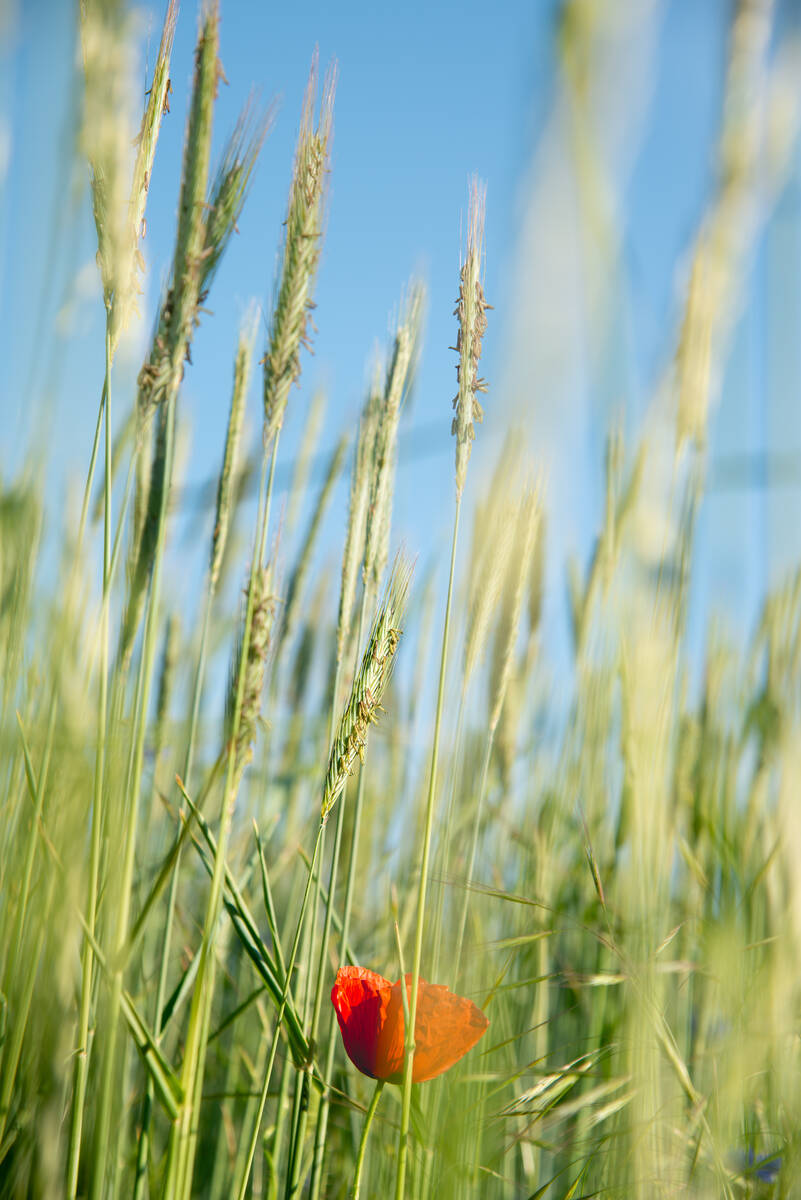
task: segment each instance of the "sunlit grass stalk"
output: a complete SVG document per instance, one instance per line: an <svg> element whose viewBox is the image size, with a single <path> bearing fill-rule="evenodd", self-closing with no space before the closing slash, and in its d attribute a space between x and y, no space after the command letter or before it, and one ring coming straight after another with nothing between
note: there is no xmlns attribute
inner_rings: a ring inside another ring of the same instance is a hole
<svg viewBox="0 0 801 1200"><path fill-rule="evenodd" d="M39 838L38 826L41 821L48 774L55 730L57 703L54 696L50 703L46 738L42 764L38 781L34 779L35 807L29 823L25 847L22 884L15 908L15 915L9 943L9 951L3 974L3 994L7 995L11 988L20 960L33 879L33 872ZM23 744L26 772L31 776L32 768L28 761L28 752ZM17 711L17 721L24 739L22 719ZM0 1104L0 1120L5 1110ZM2 1062L2 1047L0 1047L0 1070ZM0 1141L2 1138L2 1128L0 1128Z"/></svg>
<svg viewBox="0 0 801 1200"><path fill-rule="evenodd" d="M362 760L370 726L377 719L384 690L389 680L401 630L400 625L405 607L411 570L403 559L397 559L382 605L373 626L359 671L355 678L348 703L340 720L336 737L333 742L324 784L319 823L309 871L300 908L295 936L287 967L287 977L262 1090L258 1118L253 1127L250 1157L246 1173L239 1182L238 1197L244 1200L262 1113L265 1104L291 977L300 943L302 929L316 871L325 827L331 812L341 797L357 759ZM302 1130L298 1129L294 1146L290 1146L290 1163L301 1150ZM304 1070L301 1086L309 1087L310 1066Z"/></svg>
<svg viewBox="0 0 801 1200"><path fill-rule="evenodd" d="M376 619L360 669L356 674L350 701L333 744L332 765L337 751L336 768L339 778L348 776L357 753L363 765L359 775L359 789L363 798L364 754L370 722L376 720L382 694L388 681L399 634L410 574L408 566L397 560L382 608ZM315 979L314 1001L309 1036L311 1045L316 1041L321 1009L343 828L344 797L338 809L319 959ZM305 1109L302 1109L291 1160L293 1168L289 1181L289 1196L300 1187L299 1173L305 1136ZM341 785L337 781L326 783L331 794L323 806L323 821L336 798L336 788ZM343 946L347 937L349 898L347 894L343 916ZM365 588L360 619L360 641L366 616L367 592ZM325 1082L328 1087L332 1054L330 1030ZM359 812L354 815L354 848L357 843ZM388 529L388 520L380 515L383 528ZM319 1113L317 1130L323 1127ZM333 779L331 765L328 780ZM308 1090L307 1077L302 1084ZM352 874L347 881L352 888Z"/></svg>
<svg viewBox="0 0 801 1200"><path fill-rule="evenodd" d="M327 158L332 116L333 80L328 81L323 97L319 129L312 130L312 109L316 87L316 72L313 68L307 90L290 195L282 272L272 321L264 372L264 464L271 447L270 471L259 536L255 541L234 706L230 727L228 764L221 808L221 823L201 947L201 955L189 1019L182 1080L186 1099L180 1121L171 1138L168 1182L174 1196L181 1198L190 1194L215 973L213 944L222 898L225 862L239 770L237 746L241 721L256 595L256 584L265 552L278 442L289 391L299 372L301 342L305 339L315 271L318 260ZM288 972L267 1078L270 1073L294 961ZM251 1170L248 1162L244 1185Z"/></svg>
<svg viewBox="0 0 801 1200"><path fill-rule="evenodd" d="M373 606L388 562L398 428L402 405L413 377L425 296L422 284L414 281L410 286L407 300L400 316L387 369L383 397L372 449L373 464L366 521L365 550L363 566L363 579L368 598L368 613Z"/></svg>
<svg viewBox="0 0 801 1200"><path fill-rule="evenodd" d="M76 543L75 563L76 567L80 559L80 552L83 544L96 467L97 457L99 450L106 400L105 384L101 396L90 455L90 459L85 482Z"/></svg>
<svg viewBox="0 0 801 1200"><path fill-rule="evenodd" d="M145 211L162 118L169 110L170 74L170 61L178 13L179 0L169 0L165 14L161 37L145 110L137 139L137 151L133 170L131 190L128 208L128 235L131 239L133 250L129 264L129 278L123 281L122 296L115 300L112 316L112 356L115 350L122 332L126 325L138 291L137 275L143 264L138 244L144 231Z"/></svg>
<svg viewBox="0 0 801 1200"><path fill-rule="evenodd" d="M8 1037L8 1045L4 1056L2 1093L0 1097L0 1124L5 1131L11 1096L19 1065L41 959L51 913L56 881L55 873L50 873L45 886L45 898L37 925L25 970L16 1022ZM1 1143L5 1151L8 1147L8 1139Z"/></svg>
<svg viewBox="0 0 801 1200"><path fill-rule="evenodd" d="M297 1077L298 1072L291 1048L287 1045L276 1102L275 1119L270 1155L274 1180L274 1194L278 1189L278 1173L283 1152L285 1132L293 1117L289 1100L290 1088L293 1076ZM260 1125L255 1116L260 1097L255 1095L250 1098L242 1126L246 1130ZM246 1157L250 1150L247 1140L242 1138L236 1166L235 1179L239 1180L246 1177ZM294 874L287 909L288 913L296 910L299 893L299 878ZM261 1079L265 1073L267 1036L265 1031ZM280 952L279 956L286 981L286 965ZM307 924L304 934L304 942L308 942L309 928ZM298 1020L305 1023L303 1013L298 1013ZM300 953L304 957L305 945L302 944ZM276 941L277 952L281 949ZM306 866L311 868L311 864L307 861ZM270 909L273 902L270 897Z"/></svg>
<svg viewBox="0 0 801 1200"><path fill-rule="evenodd" d="M281 1031L281 1026L288 997L292 974L294 970L302 937L307 906L311 892L312 876L316 868L320 848L323 825L322 820L318 828L311 863L302 898L294 937L287 965L286 979L280 1005L277 1012L269 1057L264 1073L262 1088L256 1115L250 1134L247 1153L242 1173L235 1182L235 1194L239 1200L244 1200L247 1190L258 1140L259 1131L267 1097Z"/></svg>
<svg viewBox="0 0 801 1200"><path fill-rule="evenodd" d="M487 387L477 374L482 338L486 328L486 304L481 283L483 251L484 193L474 179L471 189L466 258L460 274L460 289L456 312L459 325L456 348L459 355L457 374L459 389L454 400L455 414L452 430L456 438L456 458L455 471L456 497L447 595L441 649L439 676L421 861L417 897L417 910L408 1021L405 1028L406 1041L395 1191L396 1200L404 1200L406 1185L406 1170L411 1113L412 1079L416 1009L421 968L429 867L436 798L440 732L443 708L460 510L475 422L483 417L477 394Z"/></svg>
<svg viewBox="0 0 801 1200"><path fill-rule="evenodd" d="M367 1141L372 1123L384 1086L384 1081L379 1079L376 1083L374 1091L364 1119L363 1128L357 1155L352 1186L350 1193L351 1200L359 1200L361 1180L365 1159Z"/></svg>
<svg viewBox="0 0 801 1200"><path fill-rule="evenodd" d="M24 866L16 904L7 905L1 932L6 953L1 977L2 1009L6 1012L7 997L11 994L20 967L24 963L23 955L25 930L28 925L29 907L34 891L34 874L50 760L52 755L58 702L54 694L50 701L47 730L40 772L37 779L30 757L30 750L25 738L23 720L17 709L17 722L23 745L24 774L28 777L29 791L34 807L30 813L22 858ZM8 1115L8 1104L13 1090L14 1070L7 1070L6 1052L8 1048L8 1036L0 1043L0 1146L4 1137ZM17 814L8 818L8 824L14 824L17 834L23 833L20 824L25 818L18 808ZM5 872L0 877L0 892L8 893ZM13 920L10 931L6 923L13 911ZM24 792L20 781L20 799L24 805ZM22 1033L25 1022L20 1020L19 1027Z"/></svg>
<svg viewBox="0 0 801 1200"><path fill-rule="evenodd" d="M334 842L331 852L331 864L328 889L316 976L315 1001L310 1028L310 1037L315 1040L320 1011L320 1005L327 958L336 883L337 867L341 850L345 805L343 800L339 807L335 824ZM305 1119L295 1130L291 1156L292 1168L289 1179L289 1196L298 1191L301 1182L299 1177L306 1123ZM329 1052L326 1059L324 1077L326 1092L321 1097L316 1130L324 1129L327 1118L328 1098L327 1093L333 1056L329 1039ZM315 1195L317 1160L317 1136L315 1142L315 1156L312 1163L313 1175L310 1194ZM321 887L322 863L316 877L315 900L319 902ZM357 797L363 793L364 770L360 770ZM354 836L357 835L360 816L358 806L354 815ZM357 642L360 646L363 632L363 603ZM299 1080L300 1087L308 1086L307 1081ZM309 968L311 974L311 954Z"/></svg>
<svg viewBox="0 0 801 1200"><path fill-rule="evenodd" d="M122 838L122 863L117 904L114 939L114 963L108 1007L107 1041L105 1046L98 1123L96 1130L91 1194L93 1198L103 1195L105 1173L108 1163L108 1140L113 1101L112 1092L115 1080L117 1034L123 983L123 964L116 958L126 942L132 898L140 795L151 685L156 655L161 573L166 531L167 504L174 451L175 406L173 397L165 413L165 468L166 484L162 489L155 548L135 708L134 739L126 791L126 804L121 824Z"/></svg>
<svg viewBox="0 0 801 1200"><path fill-rule="evenodd" d="M146 481L146 464L141 452L154 409L180 382L202 306L244 204L255 164L272 119L272 112L259 116L246 104L227 143L211 184L207 191L211 111L209 106L215 92L217 79L205 77L206 92L193 101L194 125L187 134L187 150L196 142L202 143L199 154L187 154L182 189L182 206L176 241L176 257L171 284L161 308L158 325L147 363L139 374L137 404L137 501L132 540L132 583L120 645L120 659L126 661L136 634L152 550L152 513L143 510L142 500ZM148 490L153 495L153 476L161 467L157 444ZM189 191L193 197L189 219L184 212ZM216 20L216 9L210 9L209 20ZM219 572L219 562L212 565L212 573Z"/></svg>
<svg viewBox="0 0 801 1200"><path fill-rule="evenodd" d="M457 803L457 791L461 775L461 761L462 757L467 688L463 685L460 694L453 744L453 761L444 828L438 853L439 861L439 885L437 889L435 914L433 918L433 941L431 955L432 973L435 978L439 978L440 958L445 916L445 901L450 861L454 811Z"/></svg>
<svg viewBox="0 0 801 1200"><path fill-rule="evenodd" d="M414 1050L414 1039L413 1035L421 964L428 874L434 818L441 720L444 703L444 692L458 533L461 498L457 493L451 550L448 588L441 646L439 677L423 841L417 897L417 906L411 988L409 998L409 1021L406 1027L406 1043L395 1191L396 1200L403 1200L405 1194L407 1149L411 1115L412 1066Z"/></svg>
<svg viewBox="0 0 801 1200"><path fill-rule="evenodd" d="M457 989L470 898L486 794L488 774L495 738L509 683L534 548L538 532L538 502L535 494L530 492L523 498L519 512L516 545L516 577L505 627L499 631L503 641L500 650L500 660L494 673L491 710L489 716L486 742L475 809L470 849L466 865L464 893L456 938L453 965L453 987Z"/></svg>
<svg viewBox="0 0 801 1200"><path fill-rule="evenodd" d="M183 373L184 356L195 323L205 231L205 201L209 164L212 115L217 82L218 14L215 4L206 9L196 51L194 85L186 136L177 233L170 295L162 310L159 330L148 362L140 373L138 402L144 422L159 407L159 434L157 445L159 476L152 481L144 524L120 648L123 664L136 629L139 595L150 580L134 718L134 737L126 786L126 809L123 819L122 867L116 916L115 953L125 945L132 895L139 802L151 683L155 655L161 571L174 452L176 398ZM116 1039L122 988L122 965L114 964L108 1011L108 1034L95 1141L92 1197L101 1195L108 1156L108 1139L115 1071ZM110 487L110 457L107 463Z"/></svg>
<svg viewBox="0 0 801 1200"><path fill-rule="evenodd" d="M79 28L84 90L80 138L89 164L91 196L97 241L97 261L110 328L113 357L119 311L127 305L137 236L129 226L127 196L130 147L133 137L133 44L127 28L128 14L120 0L80 0Z"/></svg>
<svg viewBox="0 0 801 1200"><path fill-rule="evenodd" d="M290 1125L290 1138L288 1150L288 1158L285 1177L284 1198L288 1200L298 1193L310 1095L310 1071L302 1070L296 1073ZM311 927L307 925L307 935L306 939L310 957L314 957L316 942ZM304 1018L308 1020L308 1014L304 1012Z"/></svg>
<svg viewBox="0 0 801 1200"><path fill-rule="evenodd" d="M103 564L103 598L101 614L97 738L94 769L86 917L90 934L94 938L96 929L102 836L105 822L104 795L108 697L109 645L109 615L108 594L111 564L111 364L111 316L107 309L105 341L105 373L103 390L105 417L105 466ZM67 1196L71 1199L77 1194L78 1179L89 1063L89 1031L91 1011L94 958L90 938L86 937L83 944L80 1001L66 1177Z"/></svg>
<svg viewBox="0 0 801 1200"><path fill-rule="evenodd" d="M209 1200L218 1200L226 1194L227 1180L231 1165L228 1147L229 1133L235 1126L235 1101L242 1060L235 1027L231 1032L227 1047L222 1101L219 1126L216 1137L212 1171L208 1187ZM236 972L232 978L234 996L239 995L247 991L249 965L245 956L241 954ZM261 1018L261 1009L257 1002L257 1012Z"/></svg>
<svg viewBox="0 0 801 1200"><path fill-rule="evenodd" d="M39 939L35 953L23 963L22 954L27 911L31 890L32 875L46 791L55 719L55 702L52 702L47 739L38 779L35 774L21 719L17 712L29 791L35 806L31 814L21 895L17 899L16 914L12 933L11 952L6 963L3 994L5 999L18 981L17 973L28 976L12 1031L6 1032L0 1047L0 1147L4 1142L13 1091L23 1044L43 940ZM46 926L49 909L49 901L39 919L42 932Z"/></svg>
<svg viewBox="0 0 801 1200"><path fill-rule="evenodd" d="M290 388L300 374L300 349L307 341L310 310L313 306L313 287L319 258L333 111L335 75L332 70L324 83L318 126L313 129L313 112L317 83L317 64L315 56L305 96L288 209L283 265L276 297L264 373L265 443L269 444L282 424Z"/></svg>
<svg viewBox="0 0 801 1200"><path fill-rule="evenodd" d="M323 1174L323 1161L330 1103L329 1094L336 1044L336 1017L333 1013L329 1023L328 1041L323 1072L325 1087L318 1110L310 1187L311 1200L319 1196ZM365 772L360 770L353 815L351 848L342 917L341 940L344 953L348 938L356 859L363 801ZM329 913L333 912L334 900L335 866L340 853L345 807L343 803L337 814L331 873L325 912L326 925L330 920ZM357 648L361 645L366 618L367 590L363 591L357 637ZM322 974L324 967L327 937L324 936L318 973ZM339 669L336 677L338 682Z"/></svg>
<svg viewBox="0 0 801 1200"><path fill-rule="evenodd" d="M269 459L269 477L265 496L265 478L268 459L266 442L258 509L261 514L254 549L247 603L239 654L239 667L235 695L230 716L226 782L224 790L220 839L215 849L212 882L207 911L207 928L213 903L218 914L222 899L222 887L225 874L225 858L221 848L223 833L227 841L232 814L233 796L240 766L237 745L247 676L248 656L260 565L264 557L280 431L280 427L272 441ZM288 966L275 1031L269 1066L265 1069L265 1081L250 1149L241 1176L241 1188L246 1189L257 1139L281 1022L288 998L291 974L294 964L293 956L292 966ZM195 1034L204 1056L208 1036L208 1016L204 1017L205 1029L200 1024L199 968L188 1029L200 1031ZM181 1144L194 1136L190 1126L171 1150L170 1171L175 1173L176 1182L169 1185L174 1189L181 1185L181 1171L186 1172L186 1167L180 1164ZM202 1074L190 1070L186 1071L188 1082L199 1099ZM204 930L204 939L199 953L205 956L199 961L202 968L206 959L207 934ZM210 1012L211 996L210 992L206 1003ZM191 1062L185 1053L185 1067ZM292 954L297 955L297 943Z"/></svg>
<svg viewBox="0 0 801 1200"><path fill-rule="evenodd" d="M185 787L191 788L196 736L204 681L212 610L231 517L233 479L237 468L238 450L251 371L255 325L254 317L248 316L240 332L235 362L232 393L223 459L219 479L208 576L204 603L200 643L192 693L190 722L182 774ZM170 880L164 924L154 1014L157 1039L162 1034L161 1019L167 992L167 982L181 858L179 851L174 864ZM152 1109L152 1082L148 1080L145 1110L140 1133L140 1159L147 1162L149 1139L149 1116ZM136 1179L137 1189L145 1183L145 1171L140 1167Z"/></svg>
<svg viewBox="0 0 801 1200"><path fill-rule="evenodd" d="M108 298L111 309L108 316L111 337L110 356L112 360L136 288L135 273L139 263L138 243L144 219L150 179L163 113L168 110L169 67L178 9L178 0L169 0L148 99L137 140L137 152L134 164L128 208L129 236L132 240L132 254L127 265L130 272L129 278L117 280L122 286L112 291ZM105 388L99 410L82 504L76 550L80 551L83 540L99 443L105 398ZM85 8L82 20L86 20ZM79 556L76 552L76 564Z"/></svg>
<svg viewBox="0 0 801 1200"><path fill-rule="evenodd" d="M374 377L362 414L356 446L350 493L349 513L344 549L336 638L336 655L329 721L328 743L333 745L345 648L348 644L352 610L359 568L364 562L371 478L374 470L372 458L380 416L379 411L381 400L379 379ZM310 1189L313 1198L319 1192L322 1158L329 1104L328 1089L333 1058L332 1038L330 1034L324 1078L325 1089L321 1097L318 1112ZM337 813L335 833L335 846L332 869L339 853L344 815L344 804ZM364 630L367 593L363 590L357 641L357 655L360 649ZM314 909L318 907L322 888L321 871L317 872ZM335 902L330 886L326 903L326 919ZM363 773L359 774L359 787L362 787Z"/></svg>
<svg viewBox="0 0 801 1200"><path fill-rule="evenodd" d="M431 957L432 971L436 972L440 965L441 942L444 928L445 901L450 868L454 816L461 779L464 726L470 685L486 648L492 622L503 599L503 589L508 580L513 550L513 531L515 527L515 498L519 461L515 440L511 433L507 438L491 482L486 502L477 507L474 528L464 657L452 755L452 768L443 830L438 851L439 860L436 914L433 920L434 937Z"/></svg>
<svg viewBox="0 0 801 1200"><path fill-rule="evenodd" d="M276 1007L280 1004L286 976L286 967L282 954L276 961L270 951L261 938L257 924L230 869L225 867L225 885L228 890L226 909L236 931L262 982L266 987ZM207 823L195 804L184 790L182 794L202 832L202 840L208 848L208 853L204 850L200 837L193 837L194 844L209 876L213 874L214 861L217 854L217 844ZM303 1034L302 1024L294 1003L289 1003L289 993L285 1010L285 1028L293 1055L302 1061L308 1054L308 1043Z"/></svg>
<svg viewBox="0 0 801 1200"><path fill-rule="evenodd" d="M356 646L358 654L375 592L384 571L388 555L397 435L401 405L413 371L423 303L423 286L414 284L397 330L380 408L375 381L365 404L354 468L348 531L343 556L342 586L337 633L337 663L334 704L342 662L342 649L347 640L346 626L350 619L351 594L359 557L362 561L363 587ZM317 979L311 1037L316 1039L322 998L345 814L343 804L338 811ZM335 1014L331 1011L324 1072L325 1088L318 1111L310 1192L313 1200L318 1196L322 1181L323 1159L329 1107L329 1089L337 1036ZM351 849L343 903L342 930L343 955L348 943L366 773L360 771L353 813Z"/></svg>
<svg viewBox="0 0 801 1200"><path fill-rule="evenodd" d="M287 1053L281 1073L281 1078L276 1099L275 1116L275 1124L271 1146L272 1169L275 1182L275 1194L278 1189L278 1175L289 1113L289 1101L290 1087L294 1070L291 1056Z"/></svg>
<svg viewBox="0 0 801 1200"><path fill-rule="evenodd" d="M221 822L201 945L198 951L199 961L187 1031L182 1082L185 1100L179 1121L171 1133L166 1195L182 1197L190 1193L198 1120L195 1108L202 1083L209 1026L214 971L213 962L214 937L222 902L227 846L235 797L238 761L237 746L245 688L248 654L257 590L257 580L264 551L278 442L277 436L273 442L266 499L260 501L258 510L261 514L255 539L242 636L235 697L230 721L226 773L221 804ZM259 495L265 496L267 458L265 453Z"/></svg>
<svg viewBox="0 0 801 1200"><path fill-rule="evenodd" d="M252 1083L248 1100L240 1125L240 1131L251 1129L255 1123L260 1101L260 1089L267 1070L269 1052L276 1034L275 1028L271 1028L265 1017L260 1034L259 1043L251 1075ZM250 1146L247 1138L241 1136L234 1165L233 1178L225 1195L230 1196L236 1194L237 1182L246 1175L248 1160L251 1154ZM291 1072L293 1067L291 1054L287 1053L287 1061ZM253 1194L259 1194L254 1182Z"/></svg>
<svg viewBox="0 0 801 1200"><path fill-rule="evenodd" d="M364 561L366 528L373 463L373 454L381 401L381 377L375 377L372 383L361 414L351 484L348 522L344 546L336 640L336 669L337 677L331 709L329 742L333 740L338 701L338 687L345 648L348 643L359 570Z"/></svg>

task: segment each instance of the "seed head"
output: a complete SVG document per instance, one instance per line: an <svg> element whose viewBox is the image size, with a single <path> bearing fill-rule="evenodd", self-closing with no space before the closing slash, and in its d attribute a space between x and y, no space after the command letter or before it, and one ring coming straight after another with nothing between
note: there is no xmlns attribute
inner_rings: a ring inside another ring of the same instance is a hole
<svg viewBox="0 0 801 1200"><path fill-rule="evenodd" d="M395 654L401 634L401 625L411 574L411 566L400 556L394 566L383 601L375 619L359 671L354 680L348 704L342 717L331 752L325 783L320 819L325 822L346 785L357 758L363 760L370 725L377 721L383 695L391 674Z"/></svg>
<svg viewBox="0 0 801 1200"><path fill-rule="evenodd" d="M472 442L475 436L474 423L483 421L483 411L477 394L487 390L487 383L477 374L483 338L487 325L486 311L489 307L484 296L481 278L483 263L483 240L486 190L474 177L471 186L466 257L461 269L459 295L454 313L457 317L459 325L455 349L459 356L457 367L458 391L452 403L456 413L452 423L452 432L456 438L456 481L457 497L461 497L464 486Z"/></svg>

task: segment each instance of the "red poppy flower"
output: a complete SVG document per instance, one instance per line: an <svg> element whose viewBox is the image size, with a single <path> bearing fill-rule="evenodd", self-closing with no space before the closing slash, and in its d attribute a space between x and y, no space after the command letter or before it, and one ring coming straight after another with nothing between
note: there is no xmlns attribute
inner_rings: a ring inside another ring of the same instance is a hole
<svg viewBox="0 0 801 1200"><path fill-rule="evenodd" d="M370 1077L396 1083L402 1082L404 1054L404 1016L400 979L394 983L363 967L346 966L338 971L331 997L338 1019L346 1052L356 1067ZM471 1000L454 994L446 986L432 985L419 978L413 1068L413 1082L420 1082L430 1079L446 1071L477 1043L489 1025L488 1018ZM411 990L411 974L406 974L407 996Z"/></svg>

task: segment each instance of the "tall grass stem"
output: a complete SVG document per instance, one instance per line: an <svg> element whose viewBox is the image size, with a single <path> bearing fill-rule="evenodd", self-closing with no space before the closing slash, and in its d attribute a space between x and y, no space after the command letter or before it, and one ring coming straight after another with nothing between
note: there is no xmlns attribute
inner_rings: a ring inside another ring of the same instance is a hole
<svg viewBox="0 0 801 1200"><path fill-rule="evenodd" d="M399 1131L395 1189L395 1200L404 1200L405 1194L408 1143L411 1117L412 1077L414 1046L414 1031L418 990L421 967L429 866L435 807L440 735L447 665L449 637L461 501L460 491L456 498L447 596L441 650L439 678L423 842L418 889L411 990L409 1000L409 1021L406 1027L406 1036L400 1129Z"/></svg>

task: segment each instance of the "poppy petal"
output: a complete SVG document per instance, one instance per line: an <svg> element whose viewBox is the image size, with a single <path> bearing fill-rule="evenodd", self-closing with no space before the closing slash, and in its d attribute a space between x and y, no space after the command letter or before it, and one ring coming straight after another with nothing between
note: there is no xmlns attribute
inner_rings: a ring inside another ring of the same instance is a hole
<svg viewBox="0 0 801 1200"><path fill-rule="evenodd" d="M393 984L381 976L365 968L348 966L339 970L332 990L331 997L337 1016L346 1052L353 1063L363 1073L374 1078L384 1078L376 1072L376 1051L379 1034L384 1024Z"/></svg>
<svg viewBox="0 0 801 1200"><path fill-rule="evenodd" d="M364 968L346 966L339 971L331 994L347 1054L360 1071L372 1077L396 1083L402 1081L404 1053L404 1020L401 981L392 984L383 977ZM487 1017L472 1001L451 992L447 987L429 984L421 977L418 988L413 1082L420 1082L433 1078L447 1070L475 1045L490 1024ZM411 974L406 975L407 996L411 989Z"/></svg>
<svg viewBox="0 0 801 1200"><path fill-rule="evenodd" d="M446 986L429 984L421 978L419 982L415 1030L415 1049L413 1069L413 1082L420 1082L433 1078L449 1069L471 1049L484 1034L489 1024L488 1018L470 999L452 993ZM407 987L412 977L407 975Z"/></svg>
<svg viewBox="0 0 801 1200"><path fill-rule="evenodd" d="M379 1077L391 1082L402 1082L405 1051L405 1024L400 980L392 985L384 1023L379 1033L376 1046L376 1070Z"/></svg>

